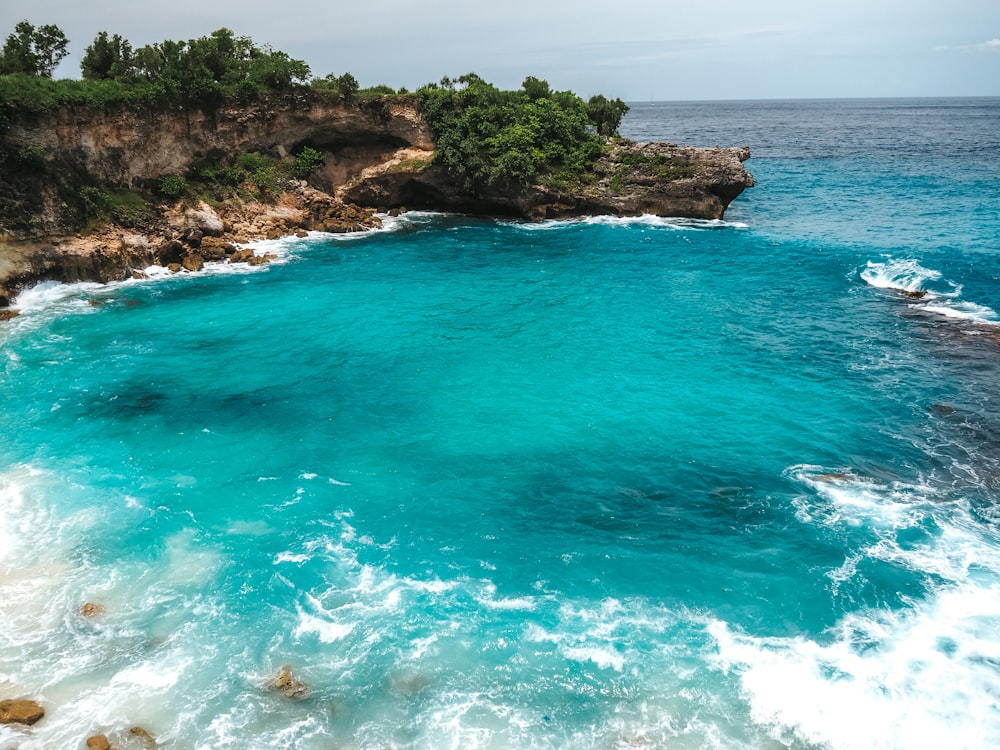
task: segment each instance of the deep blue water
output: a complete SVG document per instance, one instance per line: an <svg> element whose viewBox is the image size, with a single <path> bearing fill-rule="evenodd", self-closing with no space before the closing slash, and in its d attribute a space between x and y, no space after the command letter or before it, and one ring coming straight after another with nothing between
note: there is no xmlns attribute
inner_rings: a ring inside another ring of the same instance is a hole
<svg viewBox="0 0 1000 750"><path fill-rule="evenodd" d="M31 731L0 728L0 748L76 747L98 730L125 744L126 729L138 723L173 748L984 748L1000 744L1000 298L1000 99L636 104L622 125L626 136L703 145L751 145L756 186L735 201L723 222L609 219L528 225L413 213L370 235L280 241L281 262L249 273L226 270L116 285L41 286L21 296L22 315L0 330L0 698L34 694L50 711ZM285 663L312 688L304 702L279 698L263 685ZM96 619L78 614L85 601L106 608Z"/></svg>

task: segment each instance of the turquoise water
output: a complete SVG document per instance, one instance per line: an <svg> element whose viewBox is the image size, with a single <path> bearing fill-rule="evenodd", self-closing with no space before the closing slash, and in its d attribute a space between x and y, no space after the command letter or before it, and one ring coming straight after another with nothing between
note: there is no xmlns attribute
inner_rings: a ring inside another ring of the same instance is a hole
<svg viewBox="0 0 1000 750"><path fill-rule="evenodd" d="M137 723L172 748L983 748L1000 743L1000 407L1000 147L1000 99L635 105L622 129L633 138L751 145L758 186L735 201L724 222L604 219L531 225L412 213L369 235L279 240L280 263L239 273L230 269L114 285L42 285L21 295L23 314L0 330L0 698L29 694L44 700L49 715L31 730L0 729L0 748L73 748L98 730L120 740ZM312 690L302 702L277 696L264 685L286 663ZM85 601L105 607L97 618L79 615Z"/></svg>

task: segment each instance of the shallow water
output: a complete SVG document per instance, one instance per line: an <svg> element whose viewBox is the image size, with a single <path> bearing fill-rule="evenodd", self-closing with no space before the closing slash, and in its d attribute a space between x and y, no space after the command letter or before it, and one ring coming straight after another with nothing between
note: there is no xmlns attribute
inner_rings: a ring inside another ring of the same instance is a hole
<svg viewBox="0 0 1000 750"><path fill-rule="evenodd" d="M996 400L1000 358L1000 99L635 105L622 128L632 138L751 146L757 186L735 201L725 222L604 219L531 225L412 213L375 234L272 242L282 262L246 273L229 269L102 287L41 285L19 299L25 314L0 329L0 619L0 697L35 695L49 712L32 730L0 729L0 748L78 747L89 734L144 726L166 746L178 748L704 748L982 748L1000 742L1000 515L1000 414ZM286 663L312 690L303 702L278 697L264 685ZM86 601L106 608L95 618L79 614Z"/></svg>

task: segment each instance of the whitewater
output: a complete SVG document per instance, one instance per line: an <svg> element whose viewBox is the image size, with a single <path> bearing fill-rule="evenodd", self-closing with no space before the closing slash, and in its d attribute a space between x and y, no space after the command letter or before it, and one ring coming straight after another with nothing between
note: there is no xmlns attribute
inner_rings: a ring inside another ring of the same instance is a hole
<svg viewBox="0 0 1000 750"><path fill-rule="evenodd" d="M148 746L137 725L167 748L618 749L630 748L819 749L989 748L1000 742L1000 98L635 104L622 125L626 137L702 145L750 145L756 186L734 201L724 221L595 218L533 224L418 212L387 218L382 231L264 242L276 261L250 270L224 266L113 284L39 285L17 298L22 314L0 328L0 698L34 697L47 711L34 727L0 726L0 750L83 748L86 737L103 733L122 750ZM272 683L286 665L308 692L285 696Z"/></svg>

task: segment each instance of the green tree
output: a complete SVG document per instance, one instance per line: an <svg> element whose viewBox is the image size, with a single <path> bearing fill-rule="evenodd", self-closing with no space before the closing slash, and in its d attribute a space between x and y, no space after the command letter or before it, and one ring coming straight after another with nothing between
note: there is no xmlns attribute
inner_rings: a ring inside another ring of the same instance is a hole
<svg viewBox="0 0 1000 750"><path fill-rule="evenodd" d="M551 95L551 90L547 81L539 79L533 76L527 76L522 84L522 87L529 99L534 100L542 98L546 98Z"/></svg>
<svg viewBox="0 0 1000 750"><path fill-rule="evenodd" d="M443 79L440 84L430 84L417 91L421 109L435 133L436 160L462 181L464 187L473 195L481 194L490 186L503 186L510 189L527 188L543 175L558 172L580 176L587 171L600 152L600 144L590 131L586 104L572 92L552 92L546 82L530 77L519 91L502 91L473 73L454 79Z"/></svg>
<svg viewBox="0 0 1000 750"><path fill-rule="evenodd" d="M301 152L294 157L291 169L293 175L299 179L306 179L324 164L324 160L322 154L317 150L307 146L303 148Z"/></svg>
<svg viewBox="0 0 1000 750"><path fill-rule="evenodd" d="M51 78L53 72L60 62L67 54L68 40L63 31L53 24L47 24L36 28L26 20L17 23L14 33L8 36L0 53L0 74L20 73L47 78Z"/></svg>
<svg viewBox="0 0 1000 750"><path fill-rule="evenodd" d="M87 80L109 80L124 79L132 77L134 73L133 51L129 42L117 34L109 38L107 32L101 31L86 49L81 64L82 77Z"/></svg>
<svg viewBox="0 0 1000 750"><path fill-rule="evenodd" d="M596 126L597 134L601 136L611 136L616 135L622 118L628 112L629 108L621 99L608 100L605 96L598 94L590 98L587 105L587 115L591 122Z"/></svg>
<svg viewBox="0 0 1000 750"><path fill-rule="evenodd" d="M334 79L341 97L348 102L352 101L360 88L358 81L351 73L347 72Z"/></svg>

